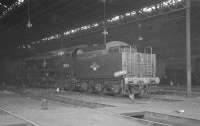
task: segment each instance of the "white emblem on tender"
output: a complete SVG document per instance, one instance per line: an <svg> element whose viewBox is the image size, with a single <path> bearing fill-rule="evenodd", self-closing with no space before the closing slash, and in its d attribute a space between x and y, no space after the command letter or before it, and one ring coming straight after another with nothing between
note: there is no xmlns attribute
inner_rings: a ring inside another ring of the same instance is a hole
<svg viewBox="0 0 200 126"><path fill-rule="evenodd" d="M94 71L96 71L100 68L100 64L99 66L96 62L93 62L91 66L90 64L90 68Z"/></svg>

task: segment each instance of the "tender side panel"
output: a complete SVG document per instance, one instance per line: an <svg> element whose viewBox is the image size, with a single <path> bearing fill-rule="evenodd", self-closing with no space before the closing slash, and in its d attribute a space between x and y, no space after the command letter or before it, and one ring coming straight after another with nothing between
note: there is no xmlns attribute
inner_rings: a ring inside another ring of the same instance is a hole
<svg viewBox="0 0 200 126"><path fill-rule="evenodd" d="M79 78L89 79L92 78L98 79L99 78L114 78L114 73L118 71L121 71L122 68L121 59L122 58L121 53L117 52L104 52L100 54L98 53L92 52L90 53L84 54L76 57L75 63L76 69L75 67L76 75Z"/></svg>

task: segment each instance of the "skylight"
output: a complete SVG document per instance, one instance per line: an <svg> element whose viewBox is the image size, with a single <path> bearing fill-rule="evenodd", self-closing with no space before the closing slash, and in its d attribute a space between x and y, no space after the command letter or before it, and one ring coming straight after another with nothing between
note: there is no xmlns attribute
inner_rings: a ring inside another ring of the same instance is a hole
<svg viewBox="0 0 200 126"><path fill-rule="evenodd" d="M107 19L106 22L107 24L111 24L119 21L124 20L124 18L137 16L139 14L147 13L151 13L157 10L158 9L168 8L176 5L185 0L166 0L162 2L157 4L142 8L139 11L133 10L120 15L116 15L112 17ZM84 31L90 30L96 28L100 26L103 26L104 21L100 21L102 22L91 23L93 24L86 25L76 28L67 30L62 33L61 33L54 35L46 37L36 42L31 42L32 45L38 44L42 42L46 42L51 40L58 39L62 37L67 37L71 35L79 32ZM19 47L19 48L24 47L24 45L20 46ZM25 47L27 47L26 45Z"/></svg>
<svg viewBox="0 0 200 126"><path fill-rule="evenodd" d="M4 17L5 16L10 12L14 10L16 8L22 5L25 1L23 0L17 0L16 2L9 6L6 5L0 2L0 6L2 6L6 9L0 14L0 18Z"/></svg>

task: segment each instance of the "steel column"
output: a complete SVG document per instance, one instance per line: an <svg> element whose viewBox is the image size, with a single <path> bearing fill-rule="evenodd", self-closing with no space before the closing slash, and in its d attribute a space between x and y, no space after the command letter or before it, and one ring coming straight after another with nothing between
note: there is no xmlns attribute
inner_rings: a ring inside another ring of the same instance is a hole
<svg viewBox="0 0 200 126"><path fill-rule="evenodd" d="M191 90L191 25L190 27L191 23L190 17L191 15L190 16L191 10L191 0L186 0L186 64L187 80L187 96L191 96L192 91Z"/></svg>

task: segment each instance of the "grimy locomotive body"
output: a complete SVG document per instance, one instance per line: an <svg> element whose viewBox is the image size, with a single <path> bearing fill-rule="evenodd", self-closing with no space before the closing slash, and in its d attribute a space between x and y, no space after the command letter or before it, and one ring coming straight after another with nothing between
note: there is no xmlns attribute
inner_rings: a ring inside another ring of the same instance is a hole
<svg viewBox="0 0 200 126"><path fill-rule="evenodd" d="M28 86L49 87L55 87L63 88L67 90L75 90L88 92L105 93L115 94L132 95L137 94L144 95L148 94L150 87L159 83L159 79L156 75L156 55L152 53L152 48L147 48L142 52L138 52L137 49L123 42L116 41L112 41L104 45L95 45L91 46L85 45L81 45L49 52L39 56L30 57L24 60L24 64L19 66L21 70L23 66L22 74L18 74L18 82L23 83Z"/></svg>

